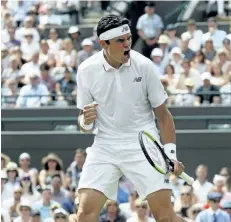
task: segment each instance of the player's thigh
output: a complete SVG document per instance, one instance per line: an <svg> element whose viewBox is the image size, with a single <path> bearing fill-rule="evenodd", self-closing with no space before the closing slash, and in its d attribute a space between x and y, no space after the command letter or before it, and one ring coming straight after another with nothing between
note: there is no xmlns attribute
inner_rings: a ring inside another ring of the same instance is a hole
<svg viewBox="0 0 231 222"><path fill-rule="evenodd" d="M151 211L155 218L161 221L162 220L170 218L173 218L175 215L171 201L171 195L172 191L171 190L163 189L152 193L147 196L147 200Z"/></svg>
<svg viewBox="0 0 231 222"><path fill-rule="evenodd" d="M97 190L93 189L86 189L82 188L84 189L80 189L78 195L79 199L78 214L82 214L87 215L93 214L97 217L98 217L107 199L107 197L101 192Z"/></svg>

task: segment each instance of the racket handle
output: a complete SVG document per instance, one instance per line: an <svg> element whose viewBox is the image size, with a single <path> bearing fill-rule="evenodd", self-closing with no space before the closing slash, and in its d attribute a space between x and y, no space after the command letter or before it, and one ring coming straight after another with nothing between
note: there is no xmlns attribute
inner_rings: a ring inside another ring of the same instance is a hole
<svg viewBox="0 0 231 222"><path fill-rule="evenodd" d="M186 181L189 185L192 185L194 181L194 178L190 177L189 175L184 172L180 175L180 179L181 178Z"/></svg>

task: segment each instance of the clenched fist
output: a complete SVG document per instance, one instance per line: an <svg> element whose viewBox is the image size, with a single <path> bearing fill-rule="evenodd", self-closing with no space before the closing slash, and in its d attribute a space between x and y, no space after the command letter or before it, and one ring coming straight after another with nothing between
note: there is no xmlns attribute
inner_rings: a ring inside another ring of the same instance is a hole
<svg viewBox="0 0 231 222"><path fill-rule="evenodd" d="M85 106L84 107L83 113L84 119L84 123L85 125L89 125L93 123L94 123L94 122L96 119L97 114L96 111L96 107L99 105L96 103L91 103L93 104L89 104Z"/></svg>

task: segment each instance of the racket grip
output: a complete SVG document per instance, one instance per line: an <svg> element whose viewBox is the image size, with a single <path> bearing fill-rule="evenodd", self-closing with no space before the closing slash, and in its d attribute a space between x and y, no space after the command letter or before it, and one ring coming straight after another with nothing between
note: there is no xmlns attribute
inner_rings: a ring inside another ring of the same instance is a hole
<svg viewBox="0 0 231 222"><path fill-rule="evenodd" d="M194 178L190 177L189 175L184 172L179 176L184 180L190 185L192 185L194 181Z"/></svg>

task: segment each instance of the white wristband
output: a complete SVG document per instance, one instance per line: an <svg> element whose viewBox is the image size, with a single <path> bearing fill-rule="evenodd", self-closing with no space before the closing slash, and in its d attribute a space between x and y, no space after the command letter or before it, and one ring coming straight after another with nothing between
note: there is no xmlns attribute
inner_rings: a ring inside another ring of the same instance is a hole
<svg viewBox="0 0 231 222"><path fill-rule="evenodd" d="M84 117L85 116L81 115L78 117L80 126L85 130L92 130L94 125L93 123L89 124L90 125L85 125L84 122Z"/></svg>
<svg viewBox="0 0 231 222"><path fill-rule="evenodd" d="M170 159L177 160L176 151L176 145L173 143L169 143L164 145L164 150L166 154Z"/></svg>

